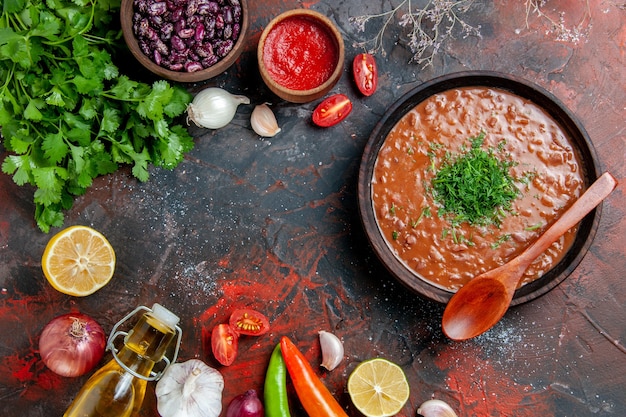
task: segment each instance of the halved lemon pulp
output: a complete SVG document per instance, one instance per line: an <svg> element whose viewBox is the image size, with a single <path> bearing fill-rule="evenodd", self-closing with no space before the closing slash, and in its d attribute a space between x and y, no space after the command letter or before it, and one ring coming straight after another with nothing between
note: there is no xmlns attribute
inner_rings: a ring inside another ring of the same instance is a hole
<svg viewBox="0 0 626 417"><path fill-rule="evenodd" d="M350 396L356 408L367 417L381 417L392 416L400 412L409 398L409 385L403 370L397 365L383 358L376 358L360 363L349 376L347 387Z"/></svg>
<svg viewBox="0 0 626 417"><path fill-rule="evenodd" d="M87 226L71 226L61 231L51 238L46 247L42 259L42 268L45 276L50 284L57 290L63 293L74 296L86 296L92 294L107 284L112 278L115 267L115 253L107 239L99 232Z"/></svg>

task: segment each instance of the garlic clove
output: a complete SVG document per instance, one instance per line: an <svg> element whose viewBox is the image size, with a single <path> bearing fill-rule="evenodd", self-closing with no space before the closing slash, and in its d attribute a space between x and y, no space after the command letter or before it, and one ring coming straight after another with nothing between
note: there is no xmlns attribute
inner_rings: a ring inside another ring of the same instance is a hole
<svg viewBox="0 0 626 417"><path fill-rule="evenodd" d="M435 399L431 399L426 401L420 405L417 411L418 416L420 415L424 417L457 417L457 415L451 407L444 401Z"/></svg>
<svg viewBox="0 0 626 417"><path fill-rule="evenodd" d="M336 335L322 330L318 332L322 351L322 361L321 366L331 371L339 365L343 359L344 353L344 348L342 342Z"/></svg>
<svg viewBox="0 0 626 417"><path fill-rule="evenodd" d="M265 103L255 107L251 115L251 125L254 131L259 135L263 137L273 137L282 130L278 125L274 114L268 105Z"/></svg>

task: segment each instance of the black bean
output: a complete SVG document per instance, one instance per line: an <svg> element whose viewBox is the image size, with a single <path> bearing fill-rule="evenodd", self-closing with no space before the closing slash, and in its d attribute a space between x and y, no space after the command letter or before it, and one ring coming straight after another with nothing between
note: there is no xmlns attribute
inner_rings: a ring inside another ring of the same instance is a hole
<svg viewBox="0 0 626 417"><path fill-rule="evenodd" d="M217 38L215 28L213 27L208 27L210 28L205 28L205 39L212 40L216 39Z"/></svg>
<svg viewBox="0 0 626 417"><path fill-rule="evenodd" d="M230 40L224 40L218 44L216 52L219 57L222 58L228 54L232 49L234 45L233 41L229 39Z"/></svg>
<svg viewBox="0 0 626 417"><path fill-rule="evenodd" d="M186 8L186 15L189 17L195 15L198 9L198 4L197 0L189 0L189 1Z"/></svg>
<svg viewBox="0 0 626 417"><path fill-rule="evenodd" d="M184 12L184 9L181 7L174 9L171 14L171 22L177 22L181 20Z"/></svg>
<svg viewBox="0 0 626 417"><path fill-rule="evenodd" d="M186 28L177 32L178 36L182 39L187 39L193 37L195 34L195 30L192 28Z"/></svg>
<svg viewBox="0 0 626 417"><path fill-rule="evenodd" d="M209 42L205 44L196 46L195 50L194 50L197 55L202 58L206 58L211 56L214 55L212 46Z"/></svg>
<svg viewBox="0 0 626 417"><path fill-rule="evenodd" d="M212 14L216 14L219 13L220 9L220 5L215 1L210 1L210 2L206 4L208 5Z"/></svg>
<svg viewBox="0 0 626 417"><path fill-rule="evenodd" d="M223 34L223 38L226 39L232 39L233 31L233 27L229 24L228 24L224 27Z"/></svg>
<svg viewBox="0 0 626 417"><path fill-rule="evenodd" d="M153 15L155 16L150 16L150 22L153 27L161 27L163 24L163 19L162 15Z"/></svg>
<svg viewBox="0 0 626 417"><path fill-rule="evenodd" d="M234 21L239 22L241 22L242 11L241 6L233 6L232 9L233 17Z"/></svg>
<svg viewBox="0 0 626 417"><path fill-rule="evenodd" d="M164 24L161 29L161 38L164 39L170 39L172 34L174 30L174 26L171 22L167 22L169 23Z"/></svg>
<svg viewBox="0 0 626 417"><path fill-rule="evenodd" d="M201 42L204 38L205 30L204 24L200 23L197 25L196 25L194 37L197 42Z"/></svg>
<svg viewBox="0 0 626 417"><path fill-rule="evenodd" d="M198 71L203 69L203 66L198 62L188 61L185 65L185 70L188 72L193 72Z"/></svg>
<svg viewBox="0 0 626 417"><path fill-rule="evenodd" d="M164 55L169 55L169 49L165 43L159 39L158 39L153 43L153 47L161 54Z"/></svg>
<svg viewBox="0 0 626 417"><path fill-rule="evenodd" d="M241 32L241 7L240 0L133 0L132 27L142 52L158 65L171 70L192 72L212 66L231 51Z"/></svg>
<svg viewBox="0 0 626 417"><path fill-rule="evenodd" d="M178 33L179 32L185 28L186 28L186 23L185 19L181 18L181 19L174 21L174 31Z"/></svg>
<svg viewBox="0 0 626 417"><path fill-rule="evenodd" d="M234 21L233 16L233 12L230 6L226 6L223 8L223 12L222 12L225 25L226 24L232 24Z"/></svg>
<svg viewBox="0 0 626 417"><path fill-rule="evenodd" d="M211 30L214 31L216 26L216 20L215 16L210 15L212 16L207 16L204 20L205 26L207 30Z"/></svg>
<svg viewBox="0 0 626 417"><path fill-rule="evenodd" d="M156 64L160 66L162 65L162 57L159 51L158 50L154 50L153 59Z"/></svg>
<svg viewBox="0 0 626 417"><path fill-rule="evenodd" d="M188 51L189 50L185 49L179 52L174 51L171 56L171 62L174 63L178 63L182 64L186 62L187 60L187 55Z"/></svg>
<svg viewBox="0 0 626 417"><path fill-rule="evenodd" d="M143 53L147 56L151 56L152 49L148 43L148 42L144 40L140 40L139 42L139 46Z"/></svg>
<svg viewBox="0 0 626 417"><path fill-rule="evenodd" d="M202 17L198 15L194 15L186 19L186 26L194 28L203 21Z"/></svg>
<svg viewBox="0 0 626 417"><path fill-rule="evenodd" d="M145 0L138 0L134 2L134 7L138 12L142 14L146 14L148 11L148 2Z"/></svg>
<svg viewBox="0 0 626 417"><path fill-rule="evenodd" d="M223 29L225 23L223 14L218 14L216 17L216 21L215 25L216 29Z"/></svg>
<svg viewBox="0 0 626 417"><path fill-rule="evenodd" d="M167 10L167 6L165 2L157 2L149 4L148 9L148 14L151 16L160 15L164 14Z"/></svg>
<svg viewBox="0 0 626 417"><path fill-rule="evenodd" d="M186 46L182 39L177 35L173 35L170 40L173 49L180 51L185 50Z"/></svg>
<svg viewBox="0 0 626 417"><path fill-rule="evenodd" d="M232 28L232 34L231 38L234 40L238 39L240 33L241 27L239 23L235 23Z"/></svg>
<svg viewBox="0 0 626 417"><path fill-rule="evenodd" d="M204 68L208 68L216 64L219 60L219 59L216 55L212 55L202 60L201 62Z"/></svg>

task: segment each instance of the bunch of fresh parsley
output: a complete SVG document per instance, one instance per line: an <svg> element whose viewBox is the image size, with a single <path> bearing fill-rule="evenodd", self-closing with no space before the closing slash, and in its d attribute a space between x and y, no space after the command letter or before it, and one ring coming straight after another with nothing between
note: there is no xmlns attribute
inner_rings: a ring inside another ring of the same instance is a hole
<svg viewBox="0 0 626 417"><path fill-rule="evenodd" d="M123 42L120 29L111 23L118 19L119 0L3 0L0 21L0 125L4 147L8 152L2 164L2 172L11 175L17 185L34 185L35 220L42 231L48 232L52 226L59 227L64 223L63 211L71 207L75 196L83 195L95 177L116 171L120 165L129 164L135 177L142 181L149 179L148 164L172 169L181 162L184 154L193 148L193 140L185 127L175 121L185 110L192 97L186 90L162 80L149 84L133 80L122 74L112 57Z"/></svg>

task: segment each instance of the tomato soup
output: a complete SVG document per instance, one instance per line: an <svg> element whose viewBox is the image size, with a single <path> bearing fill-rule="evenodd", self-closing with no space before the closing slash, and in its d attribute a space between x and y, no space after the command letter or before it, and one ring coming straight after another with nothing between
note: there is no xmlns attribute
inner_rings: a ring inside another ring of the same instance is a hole
<svg viewBox="0 0 626 417"><path fill-rule="evenodd" d="M396 257L421 278L443 289L455 291L475 276L505 263L523 251L579 197L585 186L577 153L560 127L543 109L529 101L504 90L484 87L468 87L446 91L428 98L411 110L393 127L378 153L372 179L372 197L374 210L379 229ZM488 224L455 223L442 213L442 207L433 190L433 180L446 161L465 152L469 146L469 139L484 135L482 147L494 151L494 156L505 158L513 162L508 170L519 192L508 210L502 210L502 222ZM555 266L571 246L577 232L574 228L552 245L528 268L520 285L533 281Z"/></svg>
<svg viewBox="0 0 626 417"><path fill-rule="evenodd" d="M337 43L323 24L315 19L304 16L292 16L277 23L268 34L263 47L263 61L271 78L281 85L289 89L302 91L312 89L321 85L329 79L337 65L339 55Z"/></svg>

